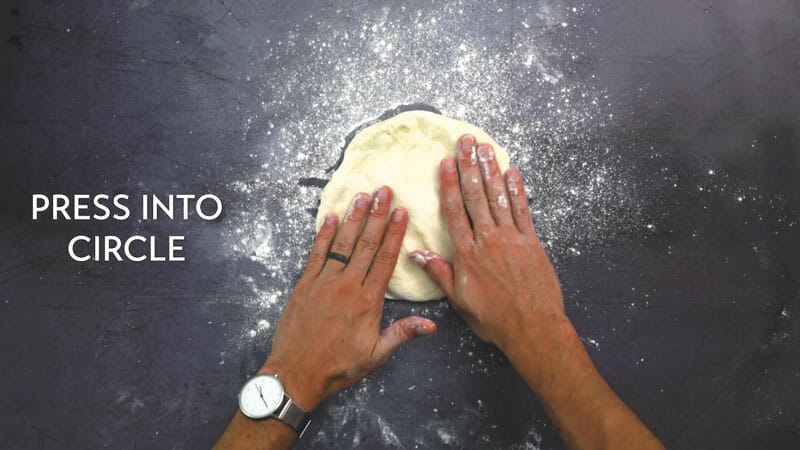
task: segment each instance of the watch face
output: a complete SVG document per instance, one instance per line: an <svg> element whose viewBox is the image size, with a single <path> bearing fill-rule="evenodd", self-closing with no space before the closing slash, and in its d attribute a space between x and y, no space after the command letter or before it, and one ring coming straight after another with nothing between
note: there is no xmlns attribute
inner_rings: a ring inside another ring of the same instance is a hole
<svg viewBox="0 0 800 450"><path fill-rule="evenodd" d="M262 374L251 378L243 387L239 395L239 404L240 408L245 415L254 419L259 419L267 417L274 413L282 402L284 393L282 384L274 375Z"/></svg>

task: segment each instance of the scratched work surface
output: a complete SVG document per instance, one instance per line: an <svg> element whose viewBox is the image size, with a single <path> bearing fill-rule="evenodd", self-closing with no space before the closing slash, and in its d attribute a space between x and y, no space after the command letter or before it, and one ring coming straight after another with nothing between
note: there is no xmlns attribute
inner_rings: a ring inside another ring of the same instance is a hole
<svg viewBox="0 0 800 450"><path fill-rule="evenodd" d="M800 438L800 282L800 82L800 5L795 0L530 2L326 1L268 2L244 0L71 2L9 1L0 10L2 69L0 231L0 448L209 448L234 412L237 389L265 358L279 313L299 273L313 233L313 215L319 193L341 154L343 140L356 125L407 104L423 105L483 127L506 147L527 180L538 230L561 276L568 311L601 373L625 401L671 448L791 448ZM437 335L405 345L385 367L318 410L300 448L559 448L563 447L538 402L500 354L474 337L445 302L413 303L392 300L385 307L386 322L413 313L430 317L440 325ZM226 211L218 221L99 222L31 221L30 197L34 193L218 194ZM69 260L64 246L75 234L186 236L186 263L77 263Z"/></svg>

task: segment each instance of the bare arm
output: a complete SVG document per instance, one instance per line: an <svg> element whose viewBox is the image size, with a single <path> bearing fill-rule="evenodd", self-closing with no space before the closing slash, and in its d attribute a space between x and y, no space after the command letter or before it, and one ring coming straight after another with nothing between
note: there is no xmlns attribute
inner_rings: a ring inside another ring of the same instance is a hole
<svg viewBox="0 0 800 450"><path fill-rule="evenodd" d="M457 160L449 158L442 161L440 172L441 205L453 244L453 265L429 250L413 251L412 256L443 289L453 305L479 337L496 345L503 351L541 401L568 446L576 449L664 448L635 415L613 392L597 371L565 313L559 281L534 230L519 170L513 168L501 175L492 148L487 144L478 145L473 136L465 135L458 142Z"/></svg>
<svg viewBox="0 0 800 450"><path fill-rule="evenodd" d="M659 449L664 448L652 434L612 390L598 372L571 324L554 320L553 323L537 325L538 332L505 347L504 351L530 387L534 390L569 448L586 449Z"/></svg>
<svg viewBox="0 0 800 450"><path fill-rule="evenodd" d="M381 187L372 198L364 193L357 195L340 226L336 215L329 215L318 233L303 276L295 287L277 326L270 355L260 372L278 374L288 395L305 411L313 411L327 397L354 384L387 361L398 347L409 340L435 332L436 326L432 321L419 317L406 317L381 330L380 323L386 290L400 250L408 219L407 211L399 208L390 213L392 191L387 187ZM294 431L276 419L252 420L238 412L216 445L217 449L289 449L296 439ZM326 257L329 251L350 257L348 264Z"/></svg>
<svg viewBox="0 0 800 450"><path fill-rule="evenodd" d="M274 419L270 419L262 421L255 421L248 418L238 410L234 417L214 448L219 450L226 449L290 449L298 437L293 430L284 424Z"/></svg>

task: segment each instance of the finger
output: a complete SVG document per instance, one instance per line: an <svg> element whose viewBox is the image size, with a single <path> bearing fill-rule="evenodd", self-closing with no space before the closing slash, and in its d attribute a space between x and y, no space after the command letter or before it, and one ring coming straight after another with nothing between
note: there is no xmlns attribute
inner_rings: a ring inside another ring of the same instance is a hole
<svg viewBox="0 0 800 450"><path fill-rule="evenodd" d="M488 201L493 218L498 225L514 225L511 211L509 209L509 201L505 184L498 165L493 148L490 144L480 144L478 147L478 156L479 164L486 196Z"/></svg>
<svg viewBox="0 0 800 450"><path fill-rule="evenodd" d="M477 143L473 135L466 134L459 139L458 144L458 164L460 176L460 184L463 198L466 209L472 221L474 228L486 227L494 224L494 220L491 215L484 190L480 172L477 163Z"/></svg>
<svg viewBox="0 0 800 450"><path fill-rule="evenodd" d="M338 221L338 216L334 213L328 213L325 217L322 225L316 236L308 258L305 271L304 276L316 277L319 273L324 265L333 239L336 232Z"/></svg>
<svg viewBox="0 0 800 450"><path fill-rule="evenodd" d="M416 250L410 253L410 258L425 271L428 276L442 288L448 298L453 298L454 288L454 273L450 263L435 252L428 250Z"/></svg>
<svg viewBox="0 0 800 450"><path fill-rule="evenodd" d="M506 171L505 176L506 186L509 194L513 219L519 231L525 234L531 235L535 234L531 218L530 211L524 187L520 173L518 169L513 167Z"/></svg>
<svg viewBox="0 0 800 450"><path fill-rule="evenodd" d="M392 214L380 247L370 267L364 282L365 289L370 295L383 297L394 270L401 247L408 220L408 215L406 210L402 208L398 208Z"/></svg>
<svg viewBox="0 0 800 450"><path fill-rule="evenodd" d="M387 224L387 217L389 213L389 209L393 194L390 188L382 185L375 194L372 200L372 205L367 217L366 223L359 236L348 266L348 270L354 270L359 272L362 280L374 258L383 237Z"/></svg>
<svg viewBox="0 0 800 450"><path fill-rule="evenodd" d="M454 246L458 243L464 242L473 238L473 234L469 222L464 205L459 184L459 179L456 167L456 161L452 158L446 158L441 162L440 169L440 187L441 205L442 213L446 220L450 236Z"/></svg>
<svg viewBox="0 0 800 450"><path fill-rule="evenodd" d="M338 230L329 251L337 253L346 257L350 256L352 249L368 207L370 200L370 196L365 193L358 193L352 202ZM331 272L337 272L343 269L345 265L343 262L329 258L326 261L321 273Z"/></svg>
<svg viewBox="0 0 800 450"><path fill-rule="evenodd" d="M382 330L379 337L373 353L373 359L379 364L385 363L398 348L403 344L416 338L433 334L436 330L436 325L431 320L415 316L411 316L396 321L386 328Z"/></svg>

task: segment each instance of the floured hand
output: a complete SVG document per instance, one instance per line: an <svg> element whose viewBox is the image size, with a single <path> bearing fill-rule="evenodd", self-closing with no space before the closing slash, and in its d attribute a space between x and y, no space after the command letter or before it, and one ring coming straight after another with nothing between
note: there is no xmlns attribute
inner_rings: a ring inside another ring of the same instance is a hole
<svg viewBox="0 0 800 450"><path fill-rule="evenodd" d="M430 320L419 317L405 317L381 331L380 323L386 289L397 259L408 220L407 212L400 207L389 214L393 191L384 185L371 197L365 193L357 194L340 226L335 214L328 215L315 240L304 274L296 286L278 324L270 355L261 372L279 374L288 394L304 409L311 410L332 393L350 386L384 363L400 345L413 338L433 333L437 327ZM330 251L350 259L347 263L326 257Z"/></svg>
<svg viewBox="0 0 800 450"><path fill-rule="evenodd" d="M479 336L506 351L509 345L517 340L518 334L529 332L530 328L541 324L566 321L561 290L556 274L534 230L520 173L516 168L510 168L504 175L500 173L492 147L487 144L478 144L473 136L464 134L458 143L457 163L453 158L443 159L440 169L440 191L442 208L453 244L453 265L434 253L423 249L410 254L444 290L454 307Z"/></svg>

